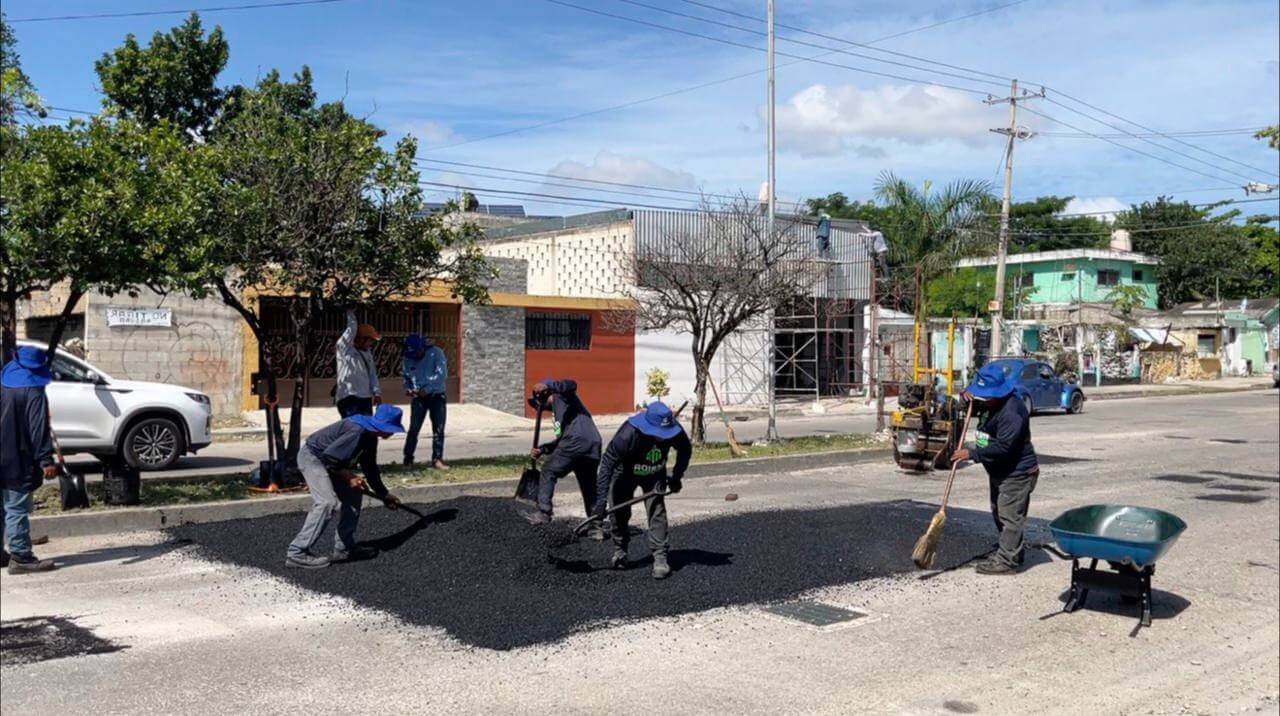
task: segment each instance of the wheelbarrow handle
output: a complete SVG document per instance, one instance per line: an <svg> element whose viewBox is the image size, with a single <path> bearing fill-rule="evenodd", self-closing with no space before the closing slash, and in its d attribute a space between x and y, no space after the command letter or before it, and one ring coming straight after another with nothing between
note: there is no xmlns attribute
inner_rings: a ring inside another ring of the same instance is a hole
<svg viewBox="0 0 1280 716"><path fill-rule="evenodd" d="M427 519L425 514L410 506L400 503L397 508L405 511L421 519ZM380 500L385 506L387 503L387 499L366 488L362 488L360 492L365 495Z"/></svg>
<svg viewBox="0 0 1280 716"><path fill-rule="evenodd" d="M664 496L671 493L668 491L663 491L655 490L643 494L639 496L617 504L601 513L589 517L577 525L573 531L575 535L581 535L586 528L593 523L602 520L604 516L611 514L619 510L644 501L655 496Z"/></svg>

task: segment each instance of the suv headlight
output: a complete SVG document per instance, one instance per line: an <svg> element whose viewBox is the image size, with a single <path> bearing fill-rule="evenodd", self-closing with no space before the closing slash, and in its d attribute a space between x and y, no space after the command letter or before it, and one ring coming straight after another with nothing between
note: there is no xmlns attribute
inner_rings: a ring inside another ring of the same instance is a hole
<svg viewBox="0 0 1280 716"><path fill-rule="evenodd" d="M193 401L206 407L211 407L211 399L206 395L198 393L191 393L189 392L184 394Z"/></svg>

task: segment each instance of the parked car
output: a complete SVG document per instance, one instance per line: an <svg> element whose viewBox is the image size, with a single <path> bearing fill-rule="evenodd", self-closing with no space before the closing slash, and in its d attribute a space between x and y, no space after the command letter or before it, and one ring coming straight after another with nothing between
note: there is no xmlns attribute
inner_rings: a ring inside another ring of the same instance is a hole
<svg viewBox="0 0 1280 716"><path fill-rule="evenodd" d="M1029 414L1041 410L1060 409L1072 414L1082 412L1086 398L1080 386L1073 381L1056 374L1052 366L1046 363L1026 358L1000 358L989 363L998 366L1008 375L1014 376L1016 380L1015 394L1026 404Z"/></svg>
<svg viewBox="0 0 1280 716"><path fill-rule="evenodd" d="M209 397L195 389L169 384L115 379L88 363L59 349L51 365L52 381L47 390L53 429L63 453L90 453L104 462L120 458L139 470L162 470L170 467L184 454L197 452L211 443L212 411ZM44 349L45 344L19 340L20 345L31 345Z"/></svg>

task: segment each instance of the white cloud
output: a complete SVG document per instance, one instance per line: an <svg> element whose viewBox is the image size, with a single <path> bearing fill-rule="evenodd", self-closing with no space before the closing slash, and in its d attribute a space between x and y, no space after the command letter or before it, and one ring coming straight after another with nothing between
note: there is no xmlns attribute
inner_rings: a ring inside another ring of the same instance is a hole
<svg viewBox="0 0 1280 716"><path fill-rule="evenodd" d="M422 146L429 149L458 141L460 137L450 126L434 121L428 120L415 126L412 132L420 138Z"/></svg>
<svg viewBox="0 0 1280 716"><path fill-rule="evenodd" d="M687 172L669 169L646 159L621 155L606 151L601 151L589 165L571 160L561 161L549 170L549 174L592 180L648 185L666 188L689 190L696 189L697 183L694 175Z"/></svg>
<svg viewBox="0 0 1280 716"><path fill-rule="evenodd" d="M1061 213L1066 214L1095 214L1099 212L1108 212L1103 214L1097 214L1098 218L1108 222L1114 219L1116 213L1130 209L1130 205L1114 197L1089 197L1085 198L1072 198Z"/></svg>
<svg viewBox="0 0 1280 716"><path fill-rule="evenodd" d="M830 86L823 84L814 84L797 93L778 108L777 121L781 148L795 150L806 156L834 156L852 149L862 156L876 156L863 142L869 139L890 139L913 145L923 145L948 140L958 140L973 145L987 139L993 120L990 108L975 99L957 91L933 86L911 85L889 85L867 90L851 85Z"/></svg>

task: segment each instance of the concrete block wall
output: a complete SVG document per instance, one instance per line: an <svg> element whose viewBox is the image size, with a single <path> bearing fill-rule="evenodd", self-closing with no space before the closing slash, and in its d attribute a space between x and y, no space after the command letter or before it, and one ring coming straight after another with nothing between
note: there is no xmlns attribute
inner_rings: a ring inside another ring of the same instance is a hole
<svg viewBox="0 0 1280 716"><path fill-rule="evenodd" d="M524 415L523 404L525 361L525 309L521 307L463 305L461 309L462 337L462 363L461 378L463 402L479 404L516 415Z"/></svg>
<svg viewBox="0 0 1280 716"><path fill-rule="evenodd" d="M144 290L137 299L124 295L108 297L92 293L86 305L86 359L114 378L175 384L194 388L209 395L215 416L239 415L244 343L240 316L216 299L195 300L179 295L163 296ZM168 327L107 326L105 310L109 307L169 308L172 312L172 325Z"/></svg>

